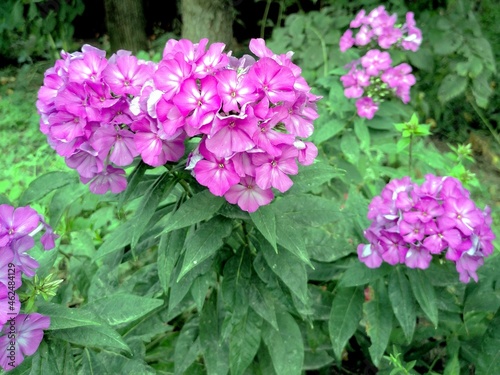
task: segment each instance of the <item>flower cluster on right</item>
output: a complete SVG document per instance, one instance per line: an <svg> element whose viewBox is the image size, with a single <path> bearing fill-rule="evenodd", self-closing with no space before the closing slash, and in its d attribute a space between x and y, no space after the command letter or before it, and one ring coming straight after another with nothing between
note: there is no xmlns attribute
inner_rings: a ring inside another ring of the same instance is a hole
<svg viewBox="0 0 500 375"><path fill-rule="evenodd" d="M468 283L471 277L478 282L477 270L484 262L484 258L492 254L495 236L491 229L491 219L489 206L481 211L470 198L469 193L456 178L448 177L440 177L429 174L421 186L411 181L410 177L393 180L383 189L380 196L376 196L369 205L368 219L372 220L371 226L363 233L370 244L359 244L357 250L359 259L370 268L378 268L384 261L392 265L400 263L412 268L428 269L434 255L455 262L462 283Z"/></svg>
<svg viewBox="0 0 500 375"><path fill-rule="evenodd" d="M392 97L398 97L406 104L410 99L410 89L415 83L415 77L411 74L412 70L411 66L405 63L393 66L389 52L378 49L401 49L417 52L422 40L422 35L414 20L413 12L406 13L406 23L402 25L397 25L397 14L389 15L383 6L379 6L366 15L366 10L361 10L351 22L350 27L343 35L340 40L340 49L343 53L354 46L370 48L365 55L349 64L349 72L341 77L344 88L344 93L347 98L356 98L357 113L361 117L372 119L379 108L379 103ZM359 29L354 36L353 29Z"/></svg>

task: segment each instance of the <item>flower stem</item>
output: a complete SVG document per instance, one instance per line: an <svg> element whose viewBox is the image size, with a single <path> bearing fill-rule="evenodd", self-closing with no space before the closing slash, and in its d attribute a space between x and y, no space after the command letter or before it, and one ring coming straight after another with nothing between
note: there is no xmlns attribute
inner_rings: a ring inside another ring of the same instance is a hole
<svg viewBox="0 0 500 375"><path fill-rule="evenodd" d="M413 134L410 134L409 151L409 174L410 178L412 174L412 148L413 138Z"/></svg>
<svg viewBox="0 0 500 375"><path fill-rule="evenodd" d="M328 58L326 44L324 39L320 33L315 27L311 26L309 27L312 32L316 34L316 35L320 41L322 49L323 61L324 67L323 65L324 71L324 76L328 76Z"/></svg>
<svg viewBox="0 0 500 375"><path fill-rule="evenodd" d="M260 33L260 37L263 38L265 37L265 29L269 13L270 7L271 4L273 0L267 0L266 5L264 12L264 14L262 20Z"/></svg>
<svg viewBox="0 0 500 375"><path fill-rule="evenodd" d="M489 120L486 117L483 112L477 105L473 99L472 100L470 96L467 96L468 101L471 105L477 114L486 126L499 145L500 143L500 137L499 135L493 127Z"/></svg>

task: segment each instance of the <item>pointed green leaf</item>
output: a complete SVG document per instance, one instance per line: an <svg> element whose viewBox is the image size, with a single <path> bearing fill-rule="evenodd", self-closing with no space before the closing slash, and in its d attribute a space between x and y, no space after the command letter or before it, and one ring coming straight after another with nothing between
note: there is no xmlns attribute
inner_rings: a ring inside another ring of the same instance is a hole
<svg viewBox="0 0 500 375"><path fill-rule="evenodd" d="M380 279L375 283L374 292L371 300L364 304L364 309L367 333L371 341L371 345L369 348L370 356L373 362L377 366L379 366L380 361L387 347L392 329L393 315L388 296L387 288L383 279Z"/></svg>
<svg viewBox="0 0 500 375"><path fill-rule="evenodd" d="M199 311L201 311L203 307L210 286L215 284L215 280L216 276L214 272L208 272L204 274L197 277L194 281L190 289L191 294L194 300Z"/></svg>
<svg viewBox="0 0 500 375"><path fill-rule="evenodd" d="M145 173L150 167L145 163L141 160L139 163L130 174L127 179L127 187L125 191L120 194L120 198L119 200L118 207L121 209L123 206L130 198L135 191L138 185Z"/></svg>
<svg viewBox="0 0 500 375"><path fill-rule="evenodd" d="M298 375L302 374L302 370L304 359L304 346L300 329L293 317L286 312L280 312L277 316L279 330L275 330L271 325L265 323L262 328L262 337L266 345L272 360L273 367L277 375Z"/></svg>
<svg viewBox="0 0 500 375"><path fill-rule="evenodd" d="M164 301L159 299L148 298L126 293L119 293L117 294L109 295L91 302L84 306L84 310L89 310L93 312L102 319L112 326L129 323L134 321L163 305Z"/></svg>
<svg viewBox="0 0 500 375"><path fill-rule="evenodd" d="M126 245L130 244L132 237L132 221L127 221L114 230L106 239L96 252L93 258L94 262L95 261L107 255L122 249Z"/></svg>
<svg viewBox="0 0 500 375"><path fill-rule="evenodd" d="M312 165L304 166L299 166L299 173L291 177L294 183L288 192L290 194L294 194L307 192L323 184L328 182L333 178L342 174L342 172L333 166L329 165L327 161L322 161L317 159Z"/></svg>
<svg viewBox="0 0 500 375"><path fill-rule="evenodd" d="M212 293L210 297L204 305L203 309L200 316L200 326L199 331L200 342L207 372L208 375L224 375L229 371L227 347L222 343L221 336L221 327L219 323L219 315L217 309L217 293Z"/></svg>
<svg viewBox="0 0 500 375"><path fill-rule="evenodd" d="M261 240L260 243L260 248L269 267L287 286L293 294L294 294L306 305L308 301L307 286L307 273L304 265L299 258L285 249L281 248L277 254L265 241Z"/></svg>
<svg viewBox="0 0 500 375"><path fill-rule="evenodd" d="M500 374L500 310L498 310L490 323L481 343L481 348L476 363L476 375L485 375Z"/></svg>
<svg viewBox="0 0 500 375"><path fill-rule="evenodd" d="M224 267L222 284L221 285L223 300L227 310L231 312L234 317L241 317L245 315L248 309L249 304L248 297L248 291L251 284L252 268L251 258L247 251L242 251L229 258Z"/></svg>
<svg viewBox="0 0 500 375"><path fill-rule="evenodd" d="M184 246L187 230L188 229L183 228L161 235L158 247L158 257L157 259L158 275L163 291L167 293L170 283L172 272Z"/></svg>
<svg viewBox="0 0 500 375"><path fill-rule="evenodd" d="M370 134L366 125L365 122L364 118L358 117L357 117L354 122L354 131L357 137L360 142L360 148L363 150L368 150L370 146Z"/></svg>
<svg viewBox="0 0 500 375"><path fill-rule="evenodd" d="M338 360L341 359L343 350L348 340L352 337L356 330L362 317L362 313L364 298L363 287L353 287L351 288L338 288L333 300L329 323L329 331L334 353Z"/></svg>
<svg viewBox="0 0 500 375"><path fill-rule="evenodd" d="M231 371L231 375L242 375L250 364L251 364L259 348L261 340L261 334L262 318L252 311L254 310L248 309L246 315L242 317L240 321L234 326L229 339L229 363Z"/></svg>
<svg viewBox="0 0 500 375"><path fill-rule="evenodd" d="M203 190L203 191L195 195L182 204L177 211L172 214L165 227L162 233L166 233L176 229L183 228L202 221L210 219L219 209L224 204L224 199L213 195L207 190Z"/></svg>
<svg viewBox="0 0 500 375"><path fill-rule="evenodd" d="M370 268L358 261L353 264L349 266L342 276L339 282L339 286L346 287L358 286L362 286L384 277L391 272L392 268L388 263L384 263L378 268Z"/></svg>
<svg viewBox="0 0 500 375"><path fill-rule="evenodd" d="M389 297L394 313L402 328L408 342L411 342L416 324L416 314L414 300L410 285L406 276L403 272L400 267L395 267L389 278Z"/></svg>
<svg viewBox="0 0 500 375"><path fill-rule="evenodd" d="M276 218L273 209L269 205L260 207L256 212L250 214L251 219L257 228L261 233L269 242L277 253L276 224Z"/></svg>
<svg viewBox="0 0 500 375"><path fill-rule="evenodd" d="M125 351L131 353L130 349L119 334L112 328L106 324L102 324L97 326L96 325L56 330L51 332L52 336L77 345L108 350L111 349Z"/></svg>
<svg viewBox="0 0 500 375"><path fill-rule="evenodd" d="M91 325L100 325L100 322L94 313L80 309L71 309L61 305L47 302L39 302L38 308L38 312L44 315L50 316L50 325L48 330L54 330L72 328Z"/></svg>
<svg viewBox="0 0 500 375"><path fill-rule="evenodd" d="M174 188L176 181L169 173L165 173L157 178L144 195L134 215L130 220L132 224L131 228L132 234L131 245L134 249L138 242L140 237L143 233L156 210L159 204L170 192Z"/></svg>
<svg viewBox="0 0 500 375"><path fill-rule="evenodd" d="M175 368L174 375L180 375L185 374L185 372L194 361L196 361L198 355L201 349L199 337L199 319L191 319L188 323L184 324L179 335L175 345L174 358Z"/></svg>
<svg viewBox="0 0 500 375"><path fill-rule="evenodd" d="M31 182L28 187L23 193L19 199L19 205L23 206L41 199L54 190L58 189L70 183L74 182L75 178L74 174L69 172L49 172L42 175Z"/></svg>
<svg viewBox="0 0 500 375"><path fill-rule="evenodd" d="M188 272L193 268L216 253L219 248L223 246L223 239L230 235L232 228L232 223L230 220L220 217L216 217L201 225L199 229L192 234L186 241L186 250L182 268L177 280L179 280Z"/></svg>
<svg viewBox="0 0 500 375"><path fill-rule="evenodd" d="M308 265L312 268L314 268L310 261L308 253L305 246L304 240L301 234L297 229L296 223L288 219L284 218L277 218L277 242L282 246L298 257L302 262Z"/></svg>
<svg viewBox="0 0 500 375"><path fill-rule="evenodd" d="M276 314L273 297L265 286L265 284L252 283L249 287L249 291L248 295L250 307L259 315L269 323L274 329L278 329Z"/></svg>
<svg viewBox="0 0 500 375"><path fill-rule="evenodd" d="M433 286L425 271L418 269L407 269L406 273L409 278L411 288L416 299L423 311L434 325L437 329L438 323L438 312L436 294Z"/></svg>

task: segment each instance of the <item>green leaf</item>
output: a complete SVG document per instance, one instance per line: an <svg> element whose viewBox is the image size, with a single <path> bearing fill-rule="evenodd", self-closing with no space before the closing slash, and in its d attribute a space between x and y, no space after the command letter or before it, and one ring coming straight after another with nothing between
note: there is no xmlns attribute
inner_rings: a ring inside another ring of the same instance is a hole
<svg viewBox="0 0 500 375"><path fill-rule="evenodd" d="M433 324L436 329L438 325L438 312L436 294L433 286L425 271L418 269L407 269L406 273L409 279L412 291L417 301L424 312Z"/></svg>
<svg viewBox="0 0 500 375"><path fill-rule="evenodd" d="M274 369L277 375L298 375L302 374L302 370L304 359L304 346L300 329L293 317L286 312L280 312L277 316L279 330L275 330L271 325L265 323L262 329L262 336L270 355Z"/></svg>
<svg viewBox="0 0 500 375"><path fill-rule="evenodd" d="M248 296L249 302L250 307L258 314L270 324L271 324L274 329L278 329L276 314L274 303L274 297L270 293L266 286L262 283L252 282L249 286Z"/></svg>
<svg viewBox="0 0 500 375"><path fill-rule="evenodd" d="M130 174L127 180L127 187L125 191L120 194L120 198L118 204L118 208L121 209L126 202L130 199L132 195L135 191L138 185L145 173L150 167L145 163L141 160L139 163Z"/></svg>
<svg viewBox="0 0 500 375"><path fill-rule="evenodd" d="M362 317L363 309L364 295L362 287L354 287L350 288L338 288L333 300L329 321L329 332L335 356L339 360L341 359L343 350L348 340L352 337L356 330Z"/></svg>
<svg viewBox="0 0 500 375"><path fill-rule="evenodd" d="M229 339L229 363L231 371L231 375L242 375L250 364L251 364L259 348L261 340L261 334L262 318L251 310L247 310L247 314L242 317L238 323L234 326Z"/></svg>
<svg viewBox="0 0 500 375"><path fill-rule="evenodd" d="M370 355L374 364L378 367L388 344L392 329L393 315L384 279L380 279L375 284L372 299L368 302L364 304L364 309L366 324L366 330L371 341L371 345L369 348Z"/></svg>
<svg viewBox="0 0 500 375"><path fill-rule="evenodd" d="M482 340L481 347L476 363L476 375L485 375L500 374L500 311L499 309L489 324L488 328Z"/></svg>
<svg viewBox="0 0 500 375"><path fill-rule="evenodd" d="M340 145L341 150L348 162L355 165L358 163L360 152L359 145L354 134L350 133L345 133L342 137Z"/></svg>
<svg viewBox="0 0 500 375"><path fill-rule="evenodd" d="M161 233L166 233L181 228L186 227L199 222L210 219L219 209L224 204L224 199L220 197L216 197L207 190L203 190L203 191L195 195L182 204L177 211L175 211L167 222L165 228Z"/></svg>
<svg viewBox="0 0 500 375"><path fill-rule="evenodd" d="M120 250L131 242L133 233L132 231L133 225L132 221L128 221L123 223L112 232L107 237L103 244L99 247L98 251L94 254L93 260L95 261L107 255Z"/></svg>
<svg viewBox="0 0 500 375"><path fill-rule="evenodd" d="M223 278L221 286L223 300L227 310L231 312L233 317L240 318L246 314L249 306L248 293L251 284L252 272L252 267L251 258L247 251L239 250L241 251L228 259L223 270Z"/></svg>
<svg viewBox="0 0 500 375"><path fill-rule="evenodd" d="M487 108L489 99L493 91L489 84L489 80L490 74L485 72L476 77L473 82L472 92L476 101L478 106L482 108Z"/></svg>
<svg viewBox="0 0 500 375"><path fill-rule="evenodd" d="M207 294L211 285L214 285L216 282L216 276L214 272L208 272L199 276L194 280L190 289L191 294L196 304L198 311L201 311L203 307Z"/></svg>
<svg viewBox="0 0 500 375"><path fill-rule="evenodd" d="M293 194L306 192L310 191L319 186L342 174L339 170L329 164L325 161L321 161L317 159L312 165L306 166L299 166L299 173L296 175L291 177L294 183L288 192L288 194Z"/></svg>
<svg viewBox="0 0 500 375"><path fill-rule="evenodd" d="M177 181L171 177L170 173L164 173L154 182L146 192L137 209L134 215L130 220L132 224L131 228L132 234L131 245L133 249L137 244L141 235L142 235L150 220L154 214L159 204L163 199L163 197L169 194L174 187Z"/></svg>
<svg viewBox="0 0 500 375"><path fill-rule="evenodd" d="M72 183L63 187L55 192L51 200L49 207L49 222L51 226L55 228L58 224L67 208L84 194L90 194L88 191L88 187L84 185L79 182L75 183Z"/></svg>
<svg viewBox="0 0 500 375"><path fill-rule="evenodd" d="M50 325L48 330L54 330L72 328L91 325L100 325L101 323L94 313L80 309L71 309L61 305L47 302L42 302L42 301L37 304L38 308L38 312L44 315L50 316Z"/></svg>
<svg viewBox="0 0 500 375"><path fill-rule="evenodd" d="M260 242L260 248L269 267L287 286L304 304L308 304L307 283L307 273L304 264L297 256L282 248L280 250L278 254L262 240Z"/></svg>
<svg viewBox="0 0 500 375"><path fill-rule="evenodd" d="M384 263L378 268L369 268L364 264L360 262L356 262L349 266L342 276L339 282L339 286L345 287L362 286L382 278L388 274L389 274L392 268L388 263Z"/></svg>
<svg viewBox="0 0 500 375"><path fill-rule="evenodd" d="M187 232L187 229L183 228L161 235L158 247L158 257L157 259L158 275L162 288L166 294L169 287L172 272L184 246Z"/></svg>
<svg viewBox="0 0 500 375"><path fill-rule="evenodd" d="M49 172L44 174L32 181L19 199L19 205L22 206L27 205L32 202L40 200L52 191L67 185L75 180L73 173L67 172Z"/></svg>
<svg viewBox="0 0 500 375"><path fill-rule="evenodd" d="M178 281L188 272L198 264L207 259L216 253L218 249L222 247L224 238L228 237L231 233L232 229L232 223L230 220L220 217L216 217L201 225L199 229L191 236L186 240L186 250L182 268L177 280Z"/></svg>
<svg viewBox="0 0 500 375"><path fill-rule="evenodd" d="M354 122L354 130L356 135L360 142L360 148L363 150L368 150L370 146L370 134L364 120L364 118L358 117L357 117Z"/></svg>
<svg viewBox="0 0 500 375"><path fill-rule="evenodd" d="M250 214L251 219L257 228L261 233L269 242L277 253L276 225L276 218L273 210L270 205L260 207L256 212Z"/></svg>
<svg viewBox="0 0 500 375"><path fill-rule="evenodd" d="M99 325L96 325L56 330L50 333L52 336L71 343L78 345L108 350L113 349L131 353L130 349L127 344L123 341L122 337L116 331L106 324Z"/></svg>
<svg viewBox="0 0 500 375"><path fill-rule="evenodd" d="M445 367L443 375L460 375L460 362L457 355L454 355L448 362ZM478 374L477 370L475 374Z"/></svg>
<svg viewBox="0 0 500 375"><path fill-rule="evenodd" d="M439 87L438 92L438 98L441 103L445 103L458 96L464 93L467 86L467 78L459 76L456 74L448 74L442 81Z"/></svg>
<svg viewBox="0 0 500 375"><path fill-rule="evenodd" d="M175 370L174 374L177 375L185 374L185 372L196 359L201 349L199 337L199 320L195 318L184 324L175 345L174 360L175 366Z"/></svg>
<svg viewBox="0 0 500 375"><path fill-rule="evenodd" d="M316 128L312 136L312 140L317 146L324 142L341 132L346 126L346 121L340 119L334 118L328 118L328 122L320 122L315 124Z"/></svg>
<svg viewBox="0 0 500 375"><path fill-rule="evenodd" d="M434 33L430 38L433 42L433 47L435 55L449 55L456 51L463 43L464 39L462 35L451 31L445 32L440 31Z"/></svg>
<svg viewBox="0 0 500 375"><path fill-rule="evenodd" d="M118 293L95 300L85 305L83 309L90 310L109 324L113 326L123 324L130 323L146 315L150 312L163 305L163 300L143 297L126 293Z"/></svg>
<svg viewBox="0 0 500 375"><path fill-rule="evenodd" d="M228 371L228 360L227 347L222 343L221 336L221 327L219 323L219 315L217 309L217 293L213 293L204 305L203 309L200 316L200 326L199 331L200 343L208 375L225 375Z"/></svg>
<svg viewBox="0 0 500 375"><path fill-rule="evenodd" d="M407 278L400 267L395 267L389 278L389 297L394 313L402 328L408 342L411 342L416 322L416 314L413 296L412 294L410 285Z"/></svg>

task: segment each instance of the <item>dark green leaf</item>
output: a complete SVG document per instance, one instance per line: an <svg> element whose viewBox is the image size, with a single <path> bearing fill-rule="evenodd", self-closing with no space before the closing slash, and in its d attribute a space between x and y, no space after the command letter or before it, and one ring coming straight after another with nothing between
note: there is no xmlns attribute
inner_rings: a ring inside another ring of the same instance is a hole
<svg viewBox="0 0 500 375"><path fill-rule="evenodd" d="M161 286L166 294L169 287L172 272L184 246L187 230L183 228L161 235L158 247L158 256L157 260L158 274Z"/></svg>
<svg viewBox="0 0 500 375"><path fill-rule="evenodd" d="M438 323L438 312L436 294L433 286L425 271L418 269L407 269L406 273L409 279L412 291L417 301L424 312L437 329Z"/></svg>
<svg viewBox="0 0 500 375"><path fill-rule="evenodd" d="M199 337L199 319L192 319L182 327L180 334L176 342L174 356L175 370L174 375L182 375L196 359L201 349Z"/></svg>
<svg viewBox="0 0 500 375"><path fill-rule="evenodd" d="M363 288L359 287L353 287L351 288L338 288L337 292L333 299L332 308L329 321L329 331L334 353L337 359L341 360L343 350L348 340L352 337L356 330L362 317L363 305L364 299Z"/></svg>
<svg viewBox="0 0 500 375"><path fill-rule="evenodd" d="M137 209L134 216L130 219L132 235L131 243L132 249L136 246L138 241L156 210L159 204L165 196L169 194L176 184L176 180L172 178L169 173L164 173L154 182L146 192Z"/></svg>
<svg viewBox="0 0 500 375"><path fill-rule="evenodd" d="M141 160L139 163L130 174L127 180L128 180L127 187L125 191L121 193L118 205L119 209L129 200L131 196L135 191L138 185L145 173L149 166Z"/></svg>
<svg viewBox="0 0 500 375"><path fill-rule="evenodd" d="M127 221L114 230L106 239L95 254L93 259L94 261L103 257L109 254L119 250L130 243L132 238L133 232L132 233L133 224L131 221Z"/></svg>
<svg viewBox="0 0 500 375"><path fill-rule="evenodd" d="M249 289L248 296L250 307L258 314L270 324L271 324L273 328L277 330L278 328L276 317L276 314L273 297L268 290L265 285L265 284L254 282L249 285Z"/></svg>
<svg viewBox="0 0 500 375"><path fill-rule="evenodd" d="M35 201L39 200L54 190L55 190L69 184L75 180L74 174L69 172L49 172L44 174L32 181L19 199L19 205L23 206Z"/></svg>
<svg viewBox="0 0 500 375"><path fill-rule="evenodd" d="M136 320L163 305L163 300L143 297L131 294L123 293L119 293L95 300L85 305L84 309L92 311L98 316L103 319L109 324L113 326L132 322Z"/></svg>
<svg viewBox="0 0 500 375"><path fill-rule="evenodd" d="M342 174L342 172L327 163L328 162L317 159L314 164L306 166L299 166L299 173L296 175L291 177L294 183L294 185L289 190L288 194L292 194L307 192L323 184L328 182L333 178Z"/></svg>
<svg viewBox="0 0 500 375"><path fill-rule="evenodd" d="M302 374L302 370L304 359L304 347L301 333L299 327L293 317L286 312L282 312L277 315L279 330L275 330L270 324L264 324L262 330L262 337L267 347L275 370L277 375L298 375Z"/></svg>
<svg viewBox="0 0 500 375"><path fill-rule="evenodd" d="M242 375L250 364L251 364L259 348L261 339L261 334L262 318L260 317L250 309L247 312L234 327L229 338L229 363L232 375Z"/></svg>
<svg viewBox="0 0 500 375"><path fill-rule="evenodd" d="M179 280L188 272L193 268L216 253L219 248L222 247L224 238L230 235L232 228L232 223L230 220L220 217L216 217L201 225L199 229L192 234L186 241L186 250L182 268L177 280Z"/></svg>
<svg viewBox="0 0 500 375"><path fill-rule="evenodd" d="M438 97L441 103L445 103L458 96L464 93L467 86L467 78L459 76L455 74L449 74L442 80L440 86L438 90Z"/></svg>
<svg viewBox="0 0 500 375"><path fill-rule="evenodd" d="M361 262L357 262L347 268L340 281L339 285L343 287L362 286L369 283L382 278L389 273L392 269L392 267L386 263L384 263L378 268L370 268Z"/></svg>
<svg viewBox="0 0 500 375"><path fill-rule="evenodd" d="M174 212L168 221L165 228L162 233L166 233L176 229L186 227L199 222L210 219L219 209L224 204L224 199L213 195L207 190L203 190L203 191L195 195L182 204L176 212Z"/></svg>
<svg viewBox="0 0 500 375"><path fill-rule="evenodd" d="M371 341L371 345L369 348L370 355L374 364L378 366L388 344L392 329L393 315L388 296L387 288L383 279L379 279L375 284L373 291L373 295L371 300L364 304L364 308L366 324L366 330Z"/></svg>
<svg viewBox="0 0 500 375"><path fill-rule="evenodd" d="M277 253L276 226L276 218L272 207L268 205L260 207L256 212L250 214L251 219L257 228L261 233L269 242Z"/></svg>
<svg viewBox="0 0 500 375"><path fill-rule="evenodd" d="M487 375L500 374L500 311L499 309L489 324L488 328L483 338L480 351L476 364L476 375Z"/></svg>
<svg viewBox="0 0 500 375"><path fill-rule="evenodd" d="M413 296L410 285L406 276L399 267L396 267L391 274L389 280L389 297L394 313L402 328L408 342L411 342L416 322L416 314Z"/></svg>
<svg viewBox="0 0 500 375"><path fill-rule="evenodd" d="M39 302L38 307L38 312L42 314L50 317L50 326L47 330L54 330L72 328L91 325L100 325L101 323L94 313L80 309L71 309L61 305L47 302Z"/></svg>

